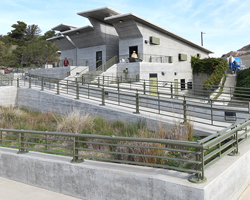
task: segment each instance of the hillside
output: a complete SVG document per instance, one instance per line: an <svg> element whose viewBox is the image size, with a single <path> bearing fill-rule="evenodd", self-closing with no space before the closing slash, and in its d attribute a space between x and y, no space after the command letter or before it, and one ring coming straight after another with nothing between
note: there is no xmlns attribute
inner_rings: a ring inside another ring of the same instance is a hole
<svg viewBox="0 0 250 200"><path fill-rule="evenodd" d="M242 59L243 63L246 67L250 67L250 44L248 45L247 45L236 51L230 51L229 53L225 54L222 55L222 58L226 58L230 56L231 54L234 57L240 57Z"/></svg>

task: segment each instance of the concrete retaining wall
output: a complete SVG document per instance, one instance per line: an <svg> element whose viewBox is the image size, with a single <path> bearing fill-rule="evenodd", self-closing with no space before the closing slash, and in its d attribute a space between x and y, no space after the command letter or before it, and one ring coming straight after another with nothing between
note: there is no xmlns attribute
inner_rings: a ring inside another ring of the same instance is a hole
<svg viewBox="0 0 250 200"><path fill-rule="evenodd" d="M66 78L68 76L67 73L68 72L70 71L70 76L74 76L78 73L82 72L82 71L86 72L89 71L88 67L86 66L78 67L74 66L70 66L68 67L62 67L46 69L37 69L29 70L28 73L34 75L42 76L52 78L61 78L59 79Z"/></svg>
<svg viewBox="0 0 250 200"><path fill-rule="evenodd" d="M1 87L0 88L0 106L10 106L10 105L14 106L16 102L17 88L12 86L3 86Z"/></svg>
<svg viewBox="0 0 250 200"><path fill-rule="evenodd" d="M250 150L249 151L250 139L239 148L240 156L226 156L204 171L208 182L200 184L195 184L188 181L189 174L186 174L169 170L119 164L106 163L86 160L83 163L75 164L70 163L71 158L32 152L25 154L17 154L17 150L13 149L0 148L0 176L17 181L83 199L89 200L96 199L100 200L105 199L113 200L122 199L153 200L151 199L164 200L185 200L189 199L196 200L236 200L248 185L250 182Z"/></svg>

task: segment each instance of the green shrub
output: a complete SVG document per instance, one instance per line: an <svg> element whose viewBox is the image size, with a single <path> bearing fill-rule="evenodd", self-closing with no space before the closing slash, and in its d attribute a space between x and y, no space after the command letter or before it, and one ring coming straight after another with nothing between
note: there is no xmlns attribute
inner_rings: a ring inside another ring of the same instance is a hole
<svg viewBox="0 0 250 200"><path fill-rule="evenodd" d="M226 60L221 58L207 58L201 59L197 57L193 57L192 55L191 60L191 65L193 72L193 74L198 74L202 73L210 75L210 77L204 82L202 83L204 84L206 88L211 88L212 85L219 85L220 82L222 78L225 74L228 67Z"/></svg>

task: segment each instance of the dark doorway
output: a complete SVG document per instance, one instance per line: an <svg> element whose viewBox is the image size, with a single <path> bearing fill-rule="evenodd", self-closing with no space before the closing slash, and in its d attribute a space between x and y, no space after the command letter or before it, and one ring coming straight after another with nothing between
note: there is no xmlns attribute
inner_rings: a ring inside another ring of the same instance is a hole
<svg viewBox="0 0 250 200"><path fill-rule="evenodd" d="M102 65L102 51L98 51L97 53L96 51L96 68L97 68Z"/></svg>
<svg viewBox="0 0 250 200"><path fill-rule="evenodd" d="M138 56L138 46L132 46L130 47L129 48L129 56L130 58L134 50Z"/></svg>

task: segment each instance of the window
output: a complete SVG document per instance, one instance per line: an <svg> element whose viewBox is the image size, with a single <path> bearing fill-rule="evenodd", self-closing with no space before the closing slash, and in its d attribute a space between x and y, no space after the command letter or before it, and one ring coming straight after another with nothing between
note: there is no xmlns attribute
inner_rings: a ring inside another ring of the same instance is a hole
<svg viewBox="0 0 250 200"><path fill-rule="evenodd" d="M179 54L179 61L187 61L187 54Z"/></svg>
<svg viewBox="0 0 250 200"><path fill-rule="evenodd" d="M192 82L187 82L187 87L188 89L192 89Z"/></svg>
<svg viewBox="0 0 250 200"><path fill-rule="evenodd" d="M185 79L181 79L181 90L185 90Z"/></svg>
<svg viewBox="0 0 250 200"><path fill-rule="evenodd" d="M150 36L150 44L160 45L160 38L157 38L152 36L151 38Z"/></svg>

